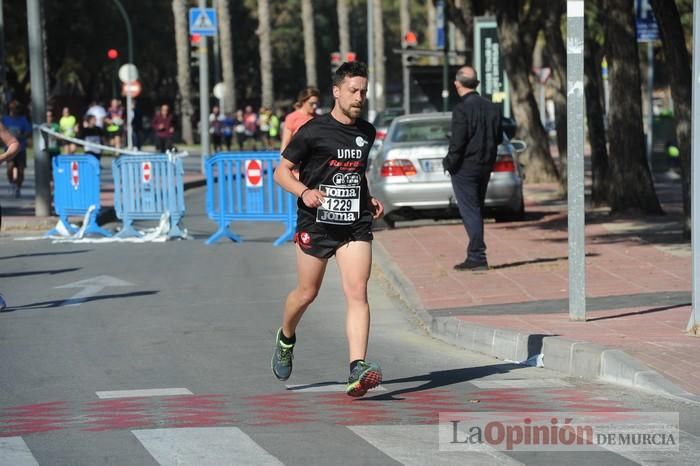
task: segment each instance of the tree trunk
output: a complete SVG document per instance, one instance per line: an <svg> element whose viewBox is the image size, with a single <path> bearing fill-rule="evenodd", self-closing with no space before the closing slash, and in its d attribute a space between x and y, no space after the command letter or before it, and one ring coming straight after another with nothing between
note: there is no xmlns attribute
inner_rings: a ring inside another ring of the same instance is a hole
<svg viewBox="0 0 700 466"><path fill-rule="evenodd" d="M591 200L592 205L597 206L608 203L609 184L608 175L608 159L606 135L605 131L603 98L601 90L601 71L602 48L592 36L590 29L586 27L585 32L584 57L586 110L588 132L591 151L591 165L592 177Z"/></svg>
<svg viewBox="0 0 700 466"><path fill-rule="evenodd" d="M472 0L447 0L445 3L446 10L449 18L464 37L465 41L464 47L465 55L460 57L460 60L467 64L473 62L473 38L474 14Z"/></svg>
<svg viewBox="0 0 700 466"><path fill-rule="evenodd" d="M337 0L337 13L338 19L339 41L339 45L341 57L341 60L346 60L347 55L350 50L350 41L349 18L348 0Z"/></svg>
<svg viewBox="0 0 700 466"><path fill-rule="evenodd" d="M318 83L316 69L316 54L315 39L314 16L314 10L311 0L302 0L302 18L304 42L304 53L306 72L306 77L307 85L317 87Z"/></svg>
<svg viewBox="0 0 700 466"><path fill-rule="evenodd" d="M384 30L382 0L374 0L373 5L374 33L374 53L375 57L374 62L376 84L374 91L376 92L375 99L375 107L378 112L384 112L386 105L386 72L385 67Z"/></svg>
<svg viewBox="0 0 700 466"><path fill-rule="evenodd" d="M216 4L220 39L221 57L224 87L223 112L235 112L237 107L235 85L234 60L234 54L231 29L231 20L229 4L228 0L216 0Z"/></svg>
<svg viewBox="0 0 700 466"><path fill-rule="evenodd" d="M641 86L634 6L632 0L608 0L607 16L608 20L607 42L609 47L610 79L611 85L609 123L611 197L611 207L613 212L621 212L638 209L646 213L661 214L662 210L655 192L653 182L646 159L641 103Z"/></svg>
<svg viewBox="0 0 700 466"><path fill-rule="evenodd" d="M271 109L274 102L273 79L272 62L271 39L269 0L258 0L258 16L259 24L257 33L259 40L260 65L261 83L261 105Z"/></svg>
<svg viewBox="0 0 700 466"><path fill-rule="evenodd" d="M544 25L543 30L547 49L549 53L552 76L553 101L555 105L557 145L559 151L560 187L563 192L567 192L567 120L566 116L567 112L566 50L562 34L561 22L564 11L564 2L560 1L550 2L544 16Z"/></svg>
<svg viewBox="0 0 700 466"><path fill-rule="evenodd" d="M529 78L530 71L528 55L533 49L524 50L519 33L519 3L508 0L499 0L494 4L497 11L498 28L500 44L511 87L511 96L514 116L518 126L516 135L527 142L528 148L521 160L525 166L527 181L532 182L557 181L559 176L557 169L549 151L547 135L541 123L538 108L533 93Z"/></svg>
<svg viewBox="0 0 700 466"><path fill-rule="evenodd" d="M192 124L193 109L191 87L190 64L190 47L188 39L189 37L187 21L187 12L185 0L173 0L172 7L174 18L174 26L176 49L177 71L177 78L179 93L179 108L181 119L181 128L183 141L189 145L194 143Z"/></svg>
<svg viewBox="0 0 700 466"><path fill-rule="evenodd" d="M666 1L652 0L652 6L658 23L668 70L673 70L669 74L669 78L673 100L674 109L674 117L676 124L676 135L679 146L683 204L684 222L683 236L690 238L691 223L690 198L691 193L690 174L691 145L692 79L691 63L685 43L684 34L678 10L674 1Z"/></svg>

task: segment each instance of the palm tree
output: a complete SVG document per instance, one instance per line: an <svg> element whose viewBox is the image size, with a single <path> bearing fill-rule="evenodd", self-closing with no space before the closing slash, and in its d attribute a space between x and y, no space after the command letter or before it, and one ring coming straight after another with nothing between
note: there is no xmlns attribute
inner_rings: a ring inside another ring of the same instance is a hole
<svg viewBox="0 0 700 466"><path fill-rule="evenodd" d="M224 87L223 112L233 112L237 107L235 87L234 59L231 29L231 21L229 4L228 0L216 0L215 4L217 12L219 33L220 37L221 57Z"/></svg>
<svg viewBox="0 0 700 466"><path fill-rule="evenodd" d="M383 10L381 1L373 1L373 7L374 29L374 51L375 57L374 64L376 80L376 84L373 90L377 111L381 112L385 110L385 101L386 79L384 41ZM381 93L376 91L377 87L381 89Z"/></svg>
<svg viewBox="0 0 700 466"><path fill-rule="evenodd" d="M271 40L270 15L269 0L258 0L258 17L259 23L257 33L259 39L260 69L262 89L261 95L261 105L272 109L274 99L272 61Z"/></svg>
<svg viewBox="0 0 700 466"><path fill-rule="evenodd" d="M172 0L172 8L174 17L177 67L177 78L179 93L182 135L183 140L187 144L193 144L194 142L191 120L193 113L190 70L190 53L189 51L186 0Z"/></svg>
<svg viewBox="0 0 700 466"><path fill-rule="evenodd" d="M302 17L304 41L304 50L307 85L317 87L316 56L314 18L314 10L311 0L302 0Z"/></svg>
<svg viewBox="0 0 700 466"><path fill-rule="evenodd" d="M348 0L337 0L337 14L338 18L339 40L340 45L339 46L342 60L345 60L350 49L349 15Z"/></svg>

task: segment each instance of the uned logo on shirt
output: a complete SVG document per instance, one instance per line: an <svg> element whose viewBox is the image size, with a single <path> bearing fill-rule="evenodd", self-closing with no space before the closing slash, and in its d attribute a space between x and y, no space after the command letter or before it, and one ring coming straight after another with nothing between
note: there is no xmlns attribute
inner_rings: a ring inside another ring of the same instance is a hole
<svg viewBox="0 0 700 466"><path fill-rule="evenodd" d="M356 145L361 148L369 142L360 136L358 136L355 140Z"/></svg>

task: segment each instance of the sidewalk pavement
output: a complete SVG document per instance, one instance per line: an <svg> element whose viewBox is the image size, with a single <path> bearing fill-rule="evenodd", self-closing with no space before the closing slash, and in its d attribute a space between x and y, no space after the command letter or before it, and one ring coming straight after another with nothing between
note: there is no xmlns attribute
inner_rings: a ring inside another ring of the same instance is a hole
<svg viewBox="0 0 700 466"><path fill-rule="evenodd" d="M587 322L570 322L568 312L568 253L566 203L557 199L555 184L528 185L525 192L527 216L525 221L508 223L486 223L485 230L490 270L486 272L455 271L453 265L464 260L467 238L461 222L405 227L399 223L396 229L377 232L375 239L377 260L404 300L414 309L433 335L463 347L505 359L520 362L541 354L544 366L575 376L602 380L700 402L700 338L684 333L691 311L691 242L681 240L680 182L667 174L658 176L657 190L667 216L612 219L606 211L586 210L586 274Z"/></svg>
<svg viewBox="0 0 700 466"><path fill-rule="evenodd" d="M700 402L700 339L684 333L691 311L691 244L681 239L680 182L664 173L657 177L657 193L668 215L659 217L612 218L603 210L588 209L586 223L586 272L587 322L571 322L568 316L567 223L565 202L557 194L556 184L526 185L525 192L527 216L525 222L497 223L487 220L486 229L490 270L482 273L456 271L451 267L464 259L467 237L460 221L435 223L431 221L398 223L396 229L379 231L375 235L375 260L408 306L413 309L433 335L468 349L513 361L525 361L541 354L544 366L576 376L606 381ZM27 230L49 231L58 220L54 217L34 217L33 173L30 167L21 199L12 198L5 176L0 176L0 202L3 206L3 232ZM110 157L102 158L102 211L100 223L114 218ZM185 188L204 185L199 156L185 158Z"/></svg>

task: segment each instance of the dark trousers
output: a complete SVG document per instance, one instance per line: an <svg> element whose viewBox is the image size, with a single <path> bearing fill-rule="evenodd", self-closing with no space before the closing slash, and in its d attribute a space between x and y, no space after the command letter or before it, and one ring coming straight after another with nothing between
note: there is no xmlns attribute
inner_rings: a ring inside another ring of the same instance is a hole
<svg viewBox="0 0 700 466"><path fill-rule="evenodd" d="M462 220L469 239L467 250L467 261L478 263L486 262L486 245L484 241L483 211L486 191L491 171L490 167L469 167L463 166L457 174L451 176L451 181Z"/></svg>

